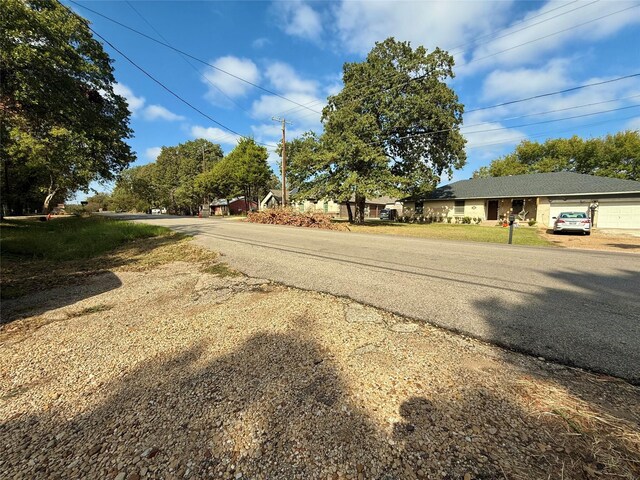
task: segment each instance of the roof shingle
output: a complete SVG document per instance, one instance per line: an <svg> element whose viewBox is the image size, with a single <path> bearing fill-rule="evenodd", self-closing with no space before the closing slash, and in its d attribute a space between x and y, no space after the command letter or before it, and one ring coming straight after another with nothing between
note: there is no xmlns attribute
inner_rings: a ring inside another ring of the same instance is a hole
<svg viewBox="0 0 640 480"><path fill-rule="evenodd" d="M438 188L432 192L428 199L462 199L485 198L555 196L589 194L640 193L640 181L627 180L568 172L554 172L552 173L540 173L499 177L477 178L455 182Z"/></svg>

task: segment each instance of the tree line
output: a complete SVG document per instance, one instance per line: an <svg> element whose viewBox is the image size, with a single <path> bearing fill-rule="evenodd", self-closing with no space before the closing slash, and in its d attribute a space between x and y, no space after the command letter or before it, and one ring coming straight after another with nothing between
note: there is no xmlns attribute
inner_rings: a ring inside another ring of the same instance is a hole
<svg viewBox="0 0 640 480"><path fill-rule="evenodd" d="M252 138L242 138L230 153L225 156L221 146L204 139L199 139L168 147L163 147L155 162L125 170L120 175L113 191L105 202L104 195L100 198L110 209L128 211L145 211L157 207L165 207L169 213L177 214L194 215L199 211L200 206L212 199L244 196L247 204L252 201L259 202L266 192L277 180L267 162L268 153L265 147L258 145Z"/></svg>
<svg viewBox="0 0 640 480"><path fill-rule="evenodd" d="M126 169L136 159L126 140L133 136L129 124L130 114L124 98L115 94L112 61L90 32L87 21L54 0L4 0L0 40L0 105L5 120L0 124L0 184L2 188L2 214L48 210L53 203L66 199L78 190L88 191L91 182L118 180L108 202L116 209L141 211L161 205L173 213L194 214L206 198L225 198L242 195L256 201L278 183L267 163L267 150L249 138L243 138L226 157L219 145L201 139L163 148L155 163ZM328 198L347 203L350 221L364 222L366 199L379 196L418 197L428 194L441 180L466 164L465 139L460 131L465 108L449 85L454 75L454 58L439 47L432 51L390 38L376 44L363 61L343 64L343 89L329 98L321 116L322 133L309 132L287 143L289 185L299 188L298 198ZM600 139L555 139L541 143L524 141L511 153L476 171L476 177L564 170L638 180L639 132L623 132Z"/></svg>
<svg viewBox="0 0 640 480"><path fill-rule="evenodd" d="M115 94L112 61L92 35L86 20L73 13L55 0L3 0L0 30L0 104L3 120L0 124L0 174L2 190L2 215L47 211L54 203L62 201L77 190L88 190L90 183L97 180L110 181L136 158L125 141L133 135L129 125L130 113L124 98Z"/></svg>
<svg viewBox="0 0 640 480"><path fill-rule="evenodd" d="M482 167L474 172L474 178L566 171L631 180L640 180L640 133L636 131L624 131L598 138L584 139L576 136L566 139L549 139L542 143L525 140L518 145L513 152L494 160L487 166Z"/></svg>

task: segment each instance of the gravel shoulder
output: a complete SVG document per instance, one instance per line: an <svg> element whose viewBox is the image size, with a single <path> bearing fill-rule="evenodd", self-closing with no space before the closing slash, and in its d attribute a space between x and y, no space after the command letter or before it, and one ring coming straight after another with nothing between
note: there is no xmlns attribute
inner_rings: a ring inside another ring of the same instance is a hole
<svg viewBox="0 0 640 480"><path fill-rule="evenodd" d="M3 303L4 324L0 326L0 478L105 478L109 479L174 478L353 479L432 478L436 479L640 478L640 389L622 381L517 354L342 298L290 288L216 267L204 271L195 254L192 261L134 262L85 278L81 284L59 287Z"/></svg>

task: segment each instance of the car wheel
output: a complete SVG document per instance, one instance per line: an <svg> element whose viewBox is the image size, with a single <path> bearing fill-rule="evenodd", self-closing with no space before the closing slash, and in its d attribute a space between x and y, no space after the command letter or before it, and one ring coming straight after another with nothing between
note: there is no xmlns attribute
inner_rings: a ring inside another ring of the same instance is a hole
<svg viewBox="0 0 640 480"><path fill-rule="evenodd" d="M588 237L591 233L592 232L585 232L585 233Z"/></svg>

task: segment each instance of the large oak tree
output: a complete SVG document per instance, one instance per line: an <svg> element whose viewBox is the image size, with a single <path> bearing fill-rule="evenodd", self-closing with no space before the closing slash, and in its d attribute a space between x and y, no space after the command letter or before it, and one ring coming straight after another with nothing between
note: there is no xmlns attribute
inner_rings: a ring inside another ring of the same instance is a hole
<svg viewBox="0 0 640 480"><path fill-rule="evenodd" d="M431 52L420 46L414 49L407 43L391 38L376 44L364 62L346 63L343 68L343 88L339 93L328 98L328 104L323 111L324 133L319 137L309 133L298 145L292 145L289 171L301 188L301 195L310 195L317 198L330 197L340 201L355 199L356 212L355 221L364 222L365 199L385 194L398 195L418 195L432 189L444 174L451 175L454 168L462 168L466 159L464 148L465 141L459 130L462 123L463 106L446 82L453 77L454 58L446 52L437 48Z"/></svg>
<svg viewBox="0 0 640 480"><path fill-rule="evenodd" d="M78 189L87 191L91 182L97 180L111 180L135 158L125 140L133 135L128 125L130 115L124 98L115 94L112 88L115 82L111 60L100 43L93 39L87 21L53 0L3 0L0 30L0 105L3 117L0 134L3 213L30 210L40 205L46 212L54 198L61 199Z"/></svg>

